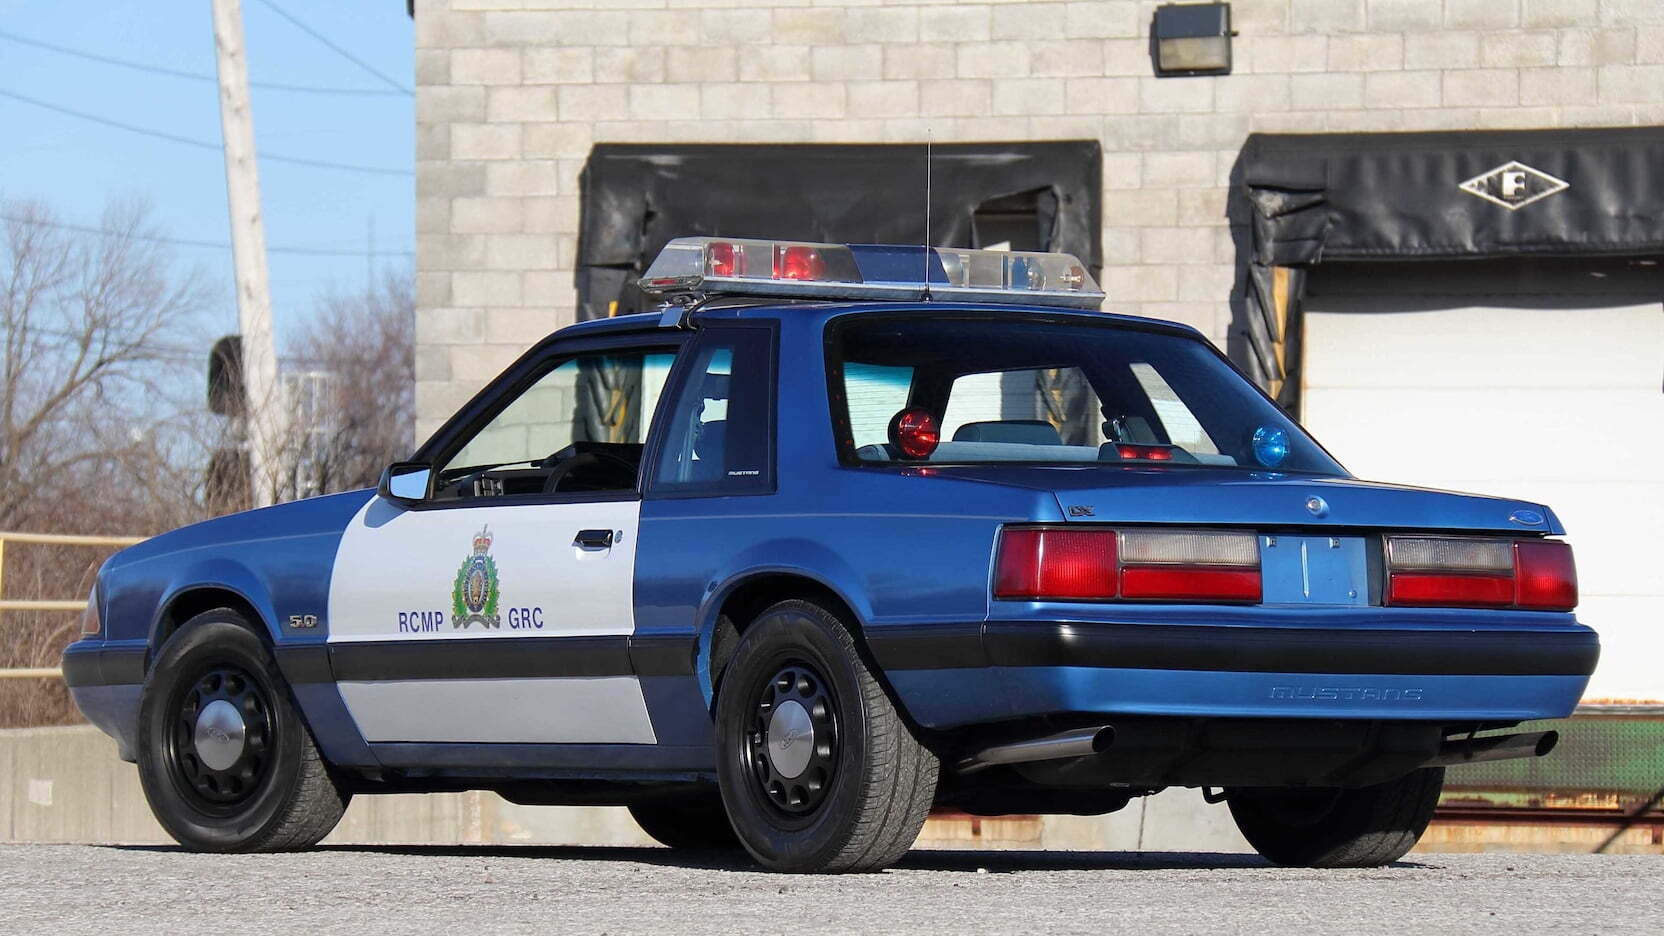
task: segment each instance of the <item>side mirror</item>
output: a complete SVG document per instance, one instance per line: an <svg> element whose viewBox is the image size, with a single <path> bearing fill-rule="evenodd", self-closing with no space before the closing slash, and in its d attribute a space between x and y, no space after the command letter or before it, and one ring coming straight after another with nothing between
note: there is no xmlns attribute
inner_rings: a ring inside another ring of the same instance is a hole
<svg viewBox="0 0 1664 936"><path fill-rule="evenodd" d="M378 487L378 494L384 499L406 506L418 503L429 497L432 471L429 464L416 462L395 462L383 471Z"/></svg>

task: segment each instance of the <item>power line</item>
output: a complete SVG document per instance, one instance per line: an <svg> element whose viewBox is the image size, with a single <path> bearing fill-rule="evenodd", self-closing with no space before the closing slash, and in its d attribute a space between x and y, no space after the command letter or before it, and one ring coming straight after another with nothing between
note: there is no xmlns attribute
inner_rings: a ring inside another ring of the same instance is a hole
<svg viewBox="0 0 1664 936"><path fill-rule="evenodd" d="M267 251L271 253L290 254L308 256L337 256L348 257L413 256L413 251L395 250L366 250L279 246L267 246ZM110 235L120 233L101 228L40 219L0 214L0 220L23 224L35 224L52 228L96 235ZM130 232L121 235L144 241L177 246L229 250L231 246L228 242L174 238Z"/></svg>
<svg viewBox="0 0 1664 936"><path fill-rule="evenodd" d="M260 3L312 37L319 42L365 71L407 96L412 96L413 92L402 84L366 63L319 32L284 10L270 0L260 0Z"/></svg>
<svg viewBox="0 0 1664 936"><path fill-rule="evenodd" d="M186 71L111 57L58 45L0 30L1 39L103 64L164 76L217 84L217 77L209 74ZM251 86L267 90L320 94L372 96L390 96L410 93L403 90L360 89L263 82L250 82Z"/></svg>
<svg viewBox="0 0 1664 936"><path fill-rule="evenodd" d="M0 97L7 97L45 109L91 122L146 136L197 148L221 152L222 144L200 140L117 121L54 104L0 88ZM413 171L359 165L272 154L260 154L261 160L318 168L388 176L411 176Z"/></svg>

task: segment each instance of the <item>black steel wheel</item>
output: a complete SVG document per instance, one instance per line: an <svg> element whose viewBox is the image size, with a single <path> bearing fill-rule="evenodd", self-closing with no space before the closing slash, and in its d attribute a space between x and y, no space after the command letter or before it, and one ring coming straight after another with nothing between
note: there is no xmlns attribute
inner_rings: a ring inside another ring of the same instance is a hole
<svg viewBox="0 0 1664 936"><path fill-rule="evenodd" d="M192 799L203 812L229 811L255 794L273 764L271 744L273 731L269 693L254 677L236 665L212 665L199 679L181 687L171 707L176 714L167 742L167 762L181 794Z"/></svg>
<svg viewBox="0 0 1664 936"><path fill-rule="evenodd" d="M146 679L140 703L137 753L142 787L159 822L182 846L199 851L270 851L309 847L325 837L339 821L350 796L336 783L295 707L269 648L247 620L232 609L216 609L187 621L163 644Z"/></svg>
<svg viewBox="0 0 1664 936"><path fill-rule="evenodd" d="M879 870L898 860L913 843L934 799L939 762L913 735L861 658L848 628L832 613L809 601L791 600L770 607L746 628L718 684L716 719L719 785L729 818L740 841L757 860L772 870L796 872L847 872Z"/></svg>
<svg viewBox="0 0 1664 936"><path fill-rule="evenodd" d="M812 813L825 800L837 769L837 704L828 681L808 662L793 659L771 677L757 696L751 727L745 738L746 753L757 788L783 815L796 817Z"/></svg>

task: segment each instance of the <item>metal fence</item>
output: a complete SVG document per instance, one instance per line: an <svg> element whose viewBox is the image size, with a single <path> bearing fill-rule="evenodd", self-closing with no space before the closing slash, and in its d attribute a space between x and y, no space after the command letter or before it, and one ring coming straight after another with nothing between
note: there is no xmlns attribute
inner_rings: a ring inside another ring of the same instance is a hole
<svg viewBox="0 0 1664 936"><path fill-rule="evenodd" d="M47 545L97 547L126 546L141 542L145 537L0 532L0 595L3 595L6 550L9 545ZM0 612L13 611L80 612L86 608L85 596L78 598L56 599L0 599ZM61 670L56 667L0 669L0 679L61 678Z"/></svg>

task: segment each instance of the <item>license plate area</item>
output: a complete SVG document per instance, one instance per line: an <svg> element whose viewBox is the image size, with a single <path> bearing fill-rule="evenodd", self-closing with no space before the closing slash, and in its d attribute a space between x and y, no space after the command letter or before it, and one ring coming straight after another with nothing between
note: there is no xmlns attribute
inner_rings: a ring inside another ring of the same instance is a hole
<svg viewBox="0 0 1664 936"><path fill-rule="evenodd" d="M1260 535L1263 603L1314 606L1368 606L1371 598L1367 542L1364 537L1276 535Z"/></svg>

